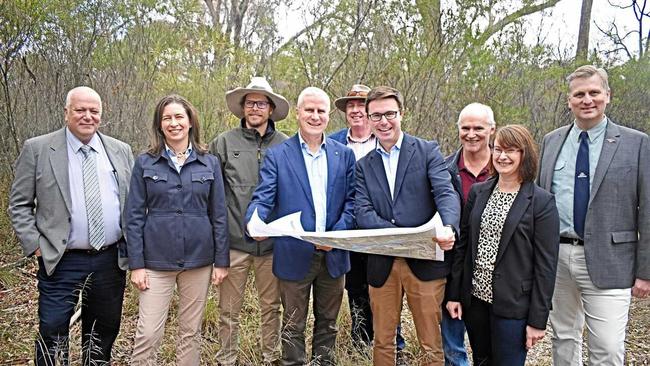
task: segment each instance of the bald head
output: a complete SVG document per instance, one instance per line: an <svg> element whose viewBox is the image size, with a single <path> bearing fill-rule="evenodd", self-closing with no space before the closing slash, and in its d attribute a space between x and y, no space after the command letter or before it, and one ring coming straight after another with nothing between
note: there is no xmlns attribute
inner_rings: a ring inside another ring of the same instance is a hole
<svg viewBox="0 0 650 366"><path fill-rule="evenodd" d="M71 102L74 97L80 95L86 97L90 97L95 98L99 100L100 112L101 113L102 104L101 103L101 98L97 92L93 89L89 87L85 86L78 86L68 91L65 102L65 108L69 108Z"/></svg>

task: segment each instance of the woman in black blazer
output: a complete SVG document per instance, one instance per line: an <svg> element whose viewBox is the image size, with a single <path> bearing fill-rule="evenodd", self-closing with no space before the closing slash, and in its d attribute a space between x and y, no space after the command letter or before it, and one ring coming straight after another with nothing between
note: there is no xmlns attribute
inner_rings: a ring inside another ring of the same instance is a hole
<svg viewBox="0 0 650 366"><path fill-rule="evenodd" d="M517 125L509 125L501 128L496 132L490 166L493 177L485 182L472 186L461 224L461 232L454 259L447 308L452 318L464 318L473 354L474 365L524 365L527 351L538 341L544 337L554 287L559 243L559 218L553 195L535 185L534 181L537 170L538 152L532 137L525 127Z"/></svg>

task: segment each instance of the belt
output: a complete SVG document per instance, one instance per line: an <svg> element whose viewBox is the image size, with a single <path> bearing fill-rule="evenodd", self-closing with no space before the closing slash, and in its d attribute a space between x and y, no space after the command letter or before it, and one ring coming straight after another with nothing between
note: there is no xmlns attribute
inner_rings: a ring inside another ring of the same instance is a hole
<svg viewBox="0 0 650 366"><path fill-rule="evenodd" d="M102 246L101 248L97 249L93 248L91 249L67 249L66 248L65 253L74 253L90 255L96 255L110 250L116 248L118 243L124 240L125 239L121 238L119 240L111 244Z"/></svg>
<svg viewBox="0 0 650 366"><path fill-rule="evenodd" d="M576 246L576 245L580 246L584 246L584 241L580 239L569 238L565 237L560 237L560 238L559 242L562 244L570 244Z"/></svg>

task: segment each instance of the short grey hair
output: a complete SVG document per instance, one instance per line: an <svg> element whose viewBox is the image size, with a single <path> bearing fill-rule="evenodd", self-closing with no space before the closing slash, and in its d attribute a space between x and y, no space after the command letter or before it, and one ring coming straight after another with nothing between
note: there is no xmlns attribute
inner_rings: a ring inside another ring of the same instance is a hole
<svg viewBox="0 0 650 366"><path fill-rule="evenodd" d="M69 90L66 96L65 103L65 108L68 108L70 105L72 96L77 93L82 92L84 92L88 94L94 94L99 99L100 103L100 112L102 111L103 107L102 108L102 103L100 95L93 89L89 87L85 86L79 86L73 88Z"/></svg>
<svg viewBox="0 0 650 366"><path fill-rule="evenodd" d="M569 85L573 80L578 79L590 78L594 75L598 75L601 80L603 88L607 91L610 91L608 80L608 75L606 69L596 67L592 65L583 65L578 68L568 76L566 79Z"/></svg>
<svg viewBox="0 0 650 366"><path fill-rule="evenodd" d="M330 99L326 92L319 88L311 86L303 89L299 95L296 108L301 108L305 97L309 96L313 96L321 98L326 101L327 107L327 112L331 111L330 110Z"/></svg>
<svg viewBox="0 0 650 366"><path fill-rule="evenodd" d="M465 116L472 113L482 115L486 117L488 124L492 127L496 127L496 122L495 122L493 110L488 106L484 104L479 103L471 103L464 107L459 114L457 125L459 127L462 120Z"/></svg>

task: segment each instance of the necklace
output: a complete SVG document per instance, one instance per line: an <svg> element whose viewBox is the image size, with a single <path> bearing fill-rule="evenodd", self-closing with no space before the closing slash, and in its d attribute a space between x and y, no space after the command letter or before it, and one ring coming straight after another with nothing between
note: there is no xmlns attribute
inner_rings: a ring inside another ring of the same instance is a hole
<svg viewBox="0 0 650 366"><path fill-rule="evenodd" d="M176 152L173 147L169 147L175 155L177 160L178 165L183 165L186 160L188 156L188 152L189 148L187 148L182 152Z"/></svg>

